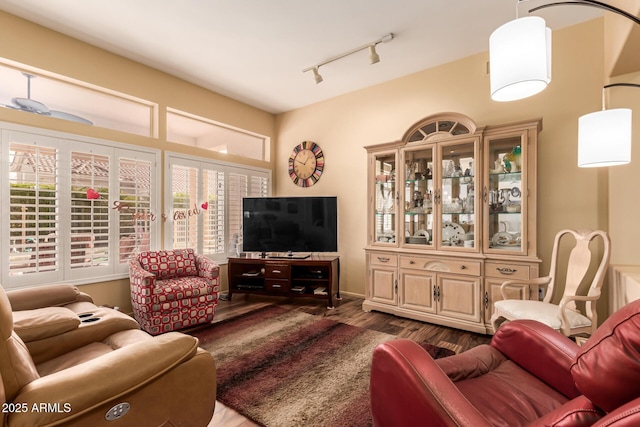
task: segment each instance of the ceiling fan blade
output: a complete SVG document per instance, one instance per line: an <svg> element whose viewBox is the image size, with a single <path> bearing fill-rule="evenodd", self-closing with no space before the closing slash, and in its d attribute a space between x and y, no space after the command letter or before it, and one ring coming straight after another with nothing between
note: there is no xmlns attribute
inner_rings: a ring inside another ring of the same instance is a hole
<svg viewBox="0 0 640 427"><path fill-rule="evenodd" d="M61 111L51 110L48 115L52 117L54 117L62 119L76 122L90 125L94 125L92 124L94 123L82 117L69 113Z"/></svg>
<svg viewBox="0 0 640 427"><path fill-rule="evenodd" d="M17 106L21 110L35 113L40 114L46 114L50 112L49 108L45 105L39 102L29 98L13 98L12 100L13 104Z"/></svg>

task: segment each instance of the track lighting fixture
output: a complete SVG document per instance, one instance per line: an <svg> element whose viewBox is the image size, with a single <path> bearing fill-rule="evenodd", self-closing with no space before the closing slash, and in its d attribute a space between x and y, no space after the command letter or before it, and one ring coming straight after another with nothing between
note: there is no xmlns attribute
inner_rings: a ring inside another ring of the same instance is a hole
<svg viewBox="0 0 640 427"><path fill-rule="evenodd" d="M313 71L315 82L317 84L322 82L323 80L322 76L319 73L318 66L314 67L312 71Z"/></svg>
<svg viewBox="0 0 640 427"><path fill-rule="evenodd" d="M376 51L375 46L376 45L370 45L369 48L369 56L370 64L374 64L379 62L380 60L380 58Z"/></svg>
<svg viewBox="0 0 640 427"><path fill-rule="evenodd" d="M380 58L376 50L376 45L380 43L386 43L390 41L395 37L390 32L379 39L367 44L351 50L342 54L335 56L315 65L301 70L304 72L312 71L313 73L316 84L322 82L323 78L319 73L319 68L337 60L358 52L362 50L369 49L369 60L371 65L379 62Z"/></svg>
<svg viewBox="0 0 640 427"><path fill-rule="evenodd" d="M602 93L602 110L584 115L579 118L578 141L578 167L600 167L621 165L630 163L631 159L632 127L632 110L627 108L605 110L605 90L611 87L623 86L640 88L640 84L624 83L616 83L603 86Z"/></svg>

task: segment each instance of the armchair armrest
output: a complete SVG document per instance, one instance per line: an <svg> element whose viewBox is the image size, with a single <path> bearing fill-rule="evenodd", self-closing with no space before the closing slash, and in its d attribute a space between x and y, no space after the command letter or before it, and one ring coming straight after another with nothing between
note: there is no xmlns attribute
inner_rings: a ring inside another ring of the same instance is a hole
<svg viewBox="0 0 640 427"><path fill-rule="evenodd" d="M9 425L18 427L23 426L46 425L78 417L104 403L116 399L144 386L195 355L198 347L198 339L178 333L168 333L157 337L132 344L87 362L38 379L30 383L19 392L14 401L25 405L30 409L34 404L47 403L60 403L61 411L15 413L10 415Z"/></svg>
<svg viewBox="0 0 640 427"><path fill-rule="evenodd" d="M577 397L581 393L577 390L570 372L570 368L580 348L573 341L544 324L533 320L515 320L502 325L492 338L491 345L501 352L511 360L527 371L543 381L570 399Z"/></svg>
<svg viewBox="0 0 640 427"><path fill-rule="evenodd" d="M195 254L196 265L198 272L198 276L211 280L212 280L219 276L219 265L210 259L203 255L199 254Z"/></svg>
<svg viewBox="0 0 640 427"><path fill-rule="evenodd" d="M501 284L500 291L503 299L510 299L506 291L506 288L511 285L537 285L541 286L548 285L551 281L551 277L543 277L534 279L526 280L521 280L515 279L506 281Z"/></svg>
<svg viewBox="0 0 640 427"><path fill-rule="evenodd" d="M130 281L132 286L136 286L142 288L152 287L155 283L156 276L143 268L140 264L136 259L131 259L129 263L129 271Z"/></svg>
<svg viewBox="0 0 640 427"><path fill-rule="evenodd" d="M78 302L93 302L92 298L87 294L80 291L77 287L67 284L52 285L12 290L6 292L10 302L13 311L31 310L48 307L62 306Z"/></svg>
<svg viewBox="0 0 640 427"><path fill-rule="evenodd" d="M374 350L371 369L370 389L373 424L377 426L422 425L426 422L433 427L467 425L477 427L490 426L488 422L468 401L424 349L414 342L406 339L398 339L381 344ZM428 383L424 378L429 378Z"/></svg>

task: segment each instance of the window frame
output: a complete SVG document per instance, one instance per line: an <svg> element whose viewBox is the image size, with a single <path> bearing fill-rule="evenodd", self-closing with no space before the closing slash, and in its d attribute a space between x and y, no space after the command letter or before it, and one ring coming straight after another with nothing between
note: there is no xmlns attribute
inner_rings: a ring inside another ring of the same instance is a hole
<svg viewBox="0 0 640 427"><path fill-rule="evenodd" d="M168 213L164 226L164 246L168 248L173 247L173 234L174 220L172 216L173 206L172 166L176 166L197 168L197 195L196 202L198 206L204 198L202 180L202 170L206 169L224 172L224 195L225 199L224 204L225 227L224 232L224 253L210 254L203 253L204 240L199 230L197 237L197 245L193 248L197 253L201 253L220 264L225 264L230 256L236 256L231 244L232 236L229 230L230 215L229 190L230 183L229 174L247 175L250 186L251 178L257 176L267 179L266 192L265 198L272 194L272 173L271 169L205 158L167 151L164 155L164 192L165 209ZM197 214L197 229L202 231L204 219L203 215Z"/></svg>
<svg viewBox="0 0 640 427"><path fill-rule="evenodd" d="M9 166L9 155L11 143L55 148L59 158L57 165L56 178L58 207L57 220L58 233L57 250L59 265L57 270L45 272L11 276L8 265L10 248L10 230L9 221L3 221L0 227L0 279L3 287L12 288L57 283L85 284L120 279L128 277L128 262L121 262L119 255L119 241L120 233L108 233L109 260L107 265L103 265L71 269L71 259L67 254L71 249L71 189L72 185L71 172L71 152L93 152L110 157L109 184L109 228L119 230L119 211L113 209L115 201L119 201L120 193L118 172L121 159L143 159L151 163L150 211L156 214L157 219L149 224L150 244L152 248L157 246L160 240L162 219L161 212L161 150L96 138L33 127L0 122L0 201L0 215L5 218L9 218L11 185Z"/></svg>

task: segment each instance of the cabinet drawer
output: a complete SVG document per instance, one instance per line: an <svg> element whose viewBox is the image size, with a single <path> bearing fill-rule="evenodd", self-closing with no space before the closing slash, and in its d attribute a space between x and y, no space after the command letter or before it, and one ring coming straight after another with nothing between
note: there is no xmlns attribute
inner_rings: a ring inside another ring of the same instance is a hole
<svg viewBox="0 0 640 427"><path fill-rule="evenodd" d="M383 265L392 267L396 267L398 264L398 256L394 254L390 254L370 253L370 265Z"/></svg>
<svg viewBox="0 0 640 427"><path fill-rule="evenodd" d="M265 282L265 290L272 293L289 293L289 280L284 280L266 279Z"/></svg>
<svg viewBox="0 0 640 427"><path fill-rule="evenodd" d="M400 267L403 268L425 270L429 271L444 272L461 274L479 276L481 271L481 261L454 259L439 259L415 256L400 256Z"/></svg>
<svg viewBox="0 0 640 427"><path fill-rule="evenodd" d="M287 279L289 278L290 266L288 265L273 264L269 264L265 266L265 278Z"/></svg>
<svg viewBox="0 0 640 427"><path fill-rule="evenodd" d="M488 277L500 278L505 280L514 279L526 280L530 279L530 266L528 265L507 263L491 262L486 262L485 266L486 270L485 275Z"/></svg>

